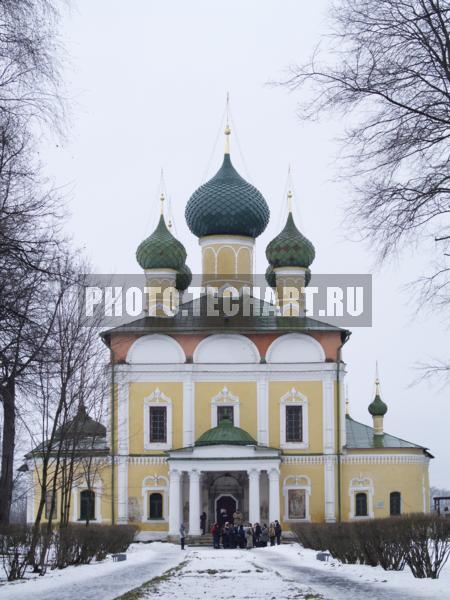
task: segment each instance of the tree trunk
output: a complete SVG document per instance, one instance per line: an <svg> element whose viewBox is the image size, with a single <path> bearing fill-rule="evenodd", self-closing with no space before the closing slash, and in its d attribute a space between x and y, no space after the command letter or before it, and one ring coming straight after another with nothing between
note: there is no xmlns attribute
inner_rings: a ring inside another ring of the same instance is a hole
<svg viewBox="0 0 450 600"><path fill-rule="evenodd" d="M0 487L0 524L8 524L10 520L10 512L12 499L14 467L15 433L15 382L13 378L7 381L6 385L0 388L1 399L3 406L3 428L2 451L1 464Z"/></svg>

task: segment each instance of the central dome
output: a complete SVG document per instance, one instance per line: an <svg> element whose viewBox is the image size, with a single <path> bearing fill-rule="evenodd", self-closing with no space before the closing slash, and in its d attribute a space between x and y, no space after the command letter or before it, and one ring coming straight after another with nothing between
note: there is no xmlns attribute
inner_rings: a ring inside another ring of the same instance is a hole
<svg viewBox="0 0 450 600"><path fill-rule="evenodd" d="M248 432L238 427L235 427L229 419L222 419L217 427L210 429L203 433L195 443L195 446L224 445L257 445L257 443Z"/></svg>
<svg viewBox="0 0 450 600"><path fill-rule="evenodd" d="M199 238L210 235L240 235L255 238L263 232L269 222L270 212L267 204L263 196L257 189L242 178L232 165L230 155L226 153L221 167L214 177L195 191L188 202L185 211L185 217L191 232Z"/></svg>

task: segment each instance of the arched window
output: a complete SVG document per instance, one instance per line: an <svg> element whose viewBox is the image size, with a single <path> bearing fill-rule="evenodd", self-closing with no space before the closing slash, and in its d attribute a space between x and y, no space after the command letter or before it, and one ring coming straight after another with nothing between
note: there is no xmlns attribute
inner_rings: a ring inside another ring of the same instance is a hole
<svg viewBox="0 0 450 600"><path fill-rule="evenodd" d="M149 494L149 519L163 519L163 497L161 493L155 493L157 492Z"/></svg>
<svg viewBox="0 0 450 600"><path fill-rule="evenodd" d="M360 492L355 495L355 516L359 517L364 516L368 516L367 503L367 494L364 492Z"/></svg>
<svg viewBox="0 0 450 600"><path fill-rule="evenodd" d="M87 521L95 519L95 492L91 490L83 490L80 494L80 520L84 520Z"/></svg>
<svg viewBox="0 0 450 600"><path fill-rule="evenodd" d="M391 516L400 515L401 513L401 493L399 492L391 492L390 495L390 514Z"/></svg>

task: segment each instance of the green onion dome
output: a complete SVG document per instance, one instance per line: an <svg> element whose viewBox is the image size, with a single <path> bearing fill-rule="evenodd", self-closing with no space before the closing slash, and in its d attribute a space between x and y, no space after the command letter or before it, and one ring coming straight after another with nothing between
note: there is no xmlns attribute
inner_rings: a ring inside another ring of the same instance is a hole
<svg viewBox="0 0 450 600"><path fill-rule="evenodd" d="M291 212L289 212L285 227L278 236L275 237L268 245L266 249L266 256L269 263L273 268L280 267L301 267L306 268L310 266L315 257L315 250L313 244L297 229Z"/></svg>
<svg viewBox="0 0 450 600"><path fill-rule="evenodd" d="M142 269L173 269L179 272L185 265L186 255L186 251L183 245L172 234L167 227L163 215L161 215L158 225L154 232L140 244L136 252L136 259Z"/></svg>
<svg viewBox="0 0 450 600"><path fill-rule="evenodd" d="M376 392L374 400L371 403L368 408L369 413L373 416L383 416L387 413L388 408L381 398L379 388L379 383L377 379L376 386Z"/></svg>
<svg viewBox="0 0 450 600"><path fill-rule="evenodd" d="M264 231L269 221L270 213L267 203L259 191L240 176L231 163L230 155L226 153L221 167L215 176L209 181L196 190L189 200L185 210L185 217L191 232L199 238L210 235L238 235L256 238Z"/></svg>
<svg viewBox="0 0 450 600"><path fill-rule="evenodd" d="M276 286L276 275L274 271L272 266L269 265L265 273L265 278L269 287L275 288Z"/></svg>
<svg viewBox="0 0 450 600"><path fill-rule="evenodd" d="M203 433L195 443L195 446L224 445L257 445L256 440L244 430L234 426L230 420L226 419L222 419L217 427L210 429Z"/></svg>
<svg viewBox="0 0 450 600"><path fill-rule="evenodd" d="M176 289L180 291L186 290L189 286L192 280L192 273L189 267L185 264L177 271L176 280Z"/></svg>

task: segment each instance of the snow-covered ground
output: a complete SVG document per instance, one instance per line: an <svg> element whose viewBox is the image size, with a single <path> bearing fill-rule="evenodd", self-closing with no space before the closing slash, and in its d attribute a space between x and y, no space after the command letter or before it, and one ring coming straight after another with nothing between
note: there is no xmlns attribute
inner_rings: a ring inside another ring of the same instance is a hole
<svg viewBox="0 0 450 600"><path fill-rule="evenodd" d="M129 548L127 561L115 563L109 558L102 562L84 566L72 567L59 571L50 571L44 576L21 582L0 584L0 600L112 600L144 584L137 594L133 594L133 600L137 598L167 600L230 600L282 600L323 598L329 600L450 600L450 564L446 565L439 580L416 580L407 568L402 572L387 572L378 567L354 565L342 565L336 561L325 563L316 560L316 553L294 543L271 548L246 550L215 550L208 548L189 548L183 553L177 545L157 542L150 544L135 544ZM145 585L154 578L179 565L183 565L168 576Z"/></svg>
<svg viewBox="0 0 450 600"><path fill-rule="evenodd" d="M364 565L345 565L331 559L327 562L317 561L315 551L305 549L297 544L291 544L270 548L253 550L257 561L262 565L274 569L281 574L303 583L307 583L316 591L333 600L408 600L450 600L450 561L446 564L438 580L414 578L408 567L401 571L386 571L379 567L372 567Z"/></svg>
<svg viewBox="0 0 450 600"><path fill-rule="evenodd" d="M111 600L174 567L184 558L179 547L169 544L156 542L151 544L134 544L127 550L127 561L113 563L111 556L99 563L69 567L62 570L48 571L44 576L11 583L0 583L0 600Z"/></svg>

